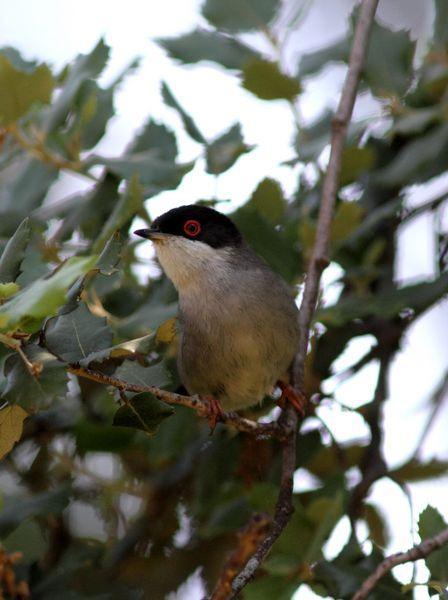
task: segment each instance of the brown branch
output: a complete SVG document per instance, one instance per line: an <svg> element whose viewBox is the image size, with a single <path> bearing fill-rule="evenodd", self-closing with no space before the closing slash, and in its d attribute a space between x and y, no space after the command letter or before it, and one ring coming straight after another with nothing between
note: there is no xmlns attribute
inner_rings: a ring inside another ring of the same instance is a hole
<svg viewBox="0 0 448 600"><path fill-rule="evenodd" d="M142 393L147 392L152 394L159 399L171 405L179 405L187 407L195 411L200 417L206 417L208 413L208 405L196 396L186 396L151 386L130 383L120 379L89 369L71 366L66 369L72 374L92 380L105 385L109 385L116 388L121 392L129 391L130 392ZM240 416L232 411L227 413L223 413L222 422L240 431L257 436L272 436L281 438L283 435L281 428L275 423L259 423Z"/></svg>
<svg viewBox="0 0 448 600"><path fill-rule="evenodd" d="M232 583L239 571L244 567L248 560L254 553L260 543L265 537L271 522L271 518L267 515L263 514L254 514L242 532L238 536L238 544L235 550L233 550L226 562L222 573L214 590L210 596L211 600L226 600L232 592Z"/></svg>
<svg viewBox="0 0 448 600"><path fill-rule="evenodd" d="M304 372L311 325L316 306L320 284L321 275L328 262L327 258L332 217L338 189L344 143L347 129L352 113L371 28L377 5L379 0L363 0L360 9L349 60L348 70L344 83L338 108L332 126L330 158L324 181L315 242L307 272L303 297L299 314L300 336L299 347L294 363L292 382L298 394L304 394ZM270 531L238 576L234 579L229 599L236 598L241 591L251 580L254 574L272 547L287 525L293 513L293 478L296 465L296 434L298 426L298 415L291 406L282 413L280 424L287 435L283 443L281 484L273 521Z"/></svg>
<svg viewBox="0 0 448 600"><path fill-rule="evenodd" d="M387 557L382 561L373 573L366 579L358 590L353 596L352 600L365 600L379 582L381 578L385 576L391 569L398 565L408 562L413 562L426 557L430 554L448 543L448 527L436 535L425 540L407 551L394 554Z"/></svg>

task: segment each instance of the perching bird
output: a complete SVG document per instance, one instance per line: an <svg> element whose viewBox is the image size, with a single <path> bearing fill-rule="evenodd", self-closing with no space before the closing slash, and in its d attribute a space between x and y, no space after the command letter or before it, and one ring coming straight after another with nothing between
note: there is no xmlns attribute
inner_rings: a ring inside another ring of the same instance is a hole
<svg viewBox="0 0 448 600"><path fill-rule="evenodd" d="M278 385L282 389L283 397L295 405L298 410L303 410L300 398L289 384L291 365L298 346L298 311L293 297L286 283L250 248L233 222L226 216L208 207L187 205L169 211L157 218L151 228L138 230L135 234L153 241L160 264L178 291L181 335L178 359L178 370L182 382L190 394L197 394L210 404L209 420L213 427L223 410L236 410L258 403Z"/></svg>

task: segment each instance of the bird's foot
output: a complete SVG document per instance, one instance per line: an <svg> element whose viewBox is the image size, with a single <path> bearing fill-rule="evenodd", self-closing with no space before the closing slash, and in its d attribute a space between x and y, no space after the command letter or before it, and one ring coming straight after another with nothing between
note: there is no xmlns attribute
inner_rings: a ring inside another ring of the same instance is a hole
<svg viewBox="0 0 448 600"><path fill-rule="evenodd" d="M216 426L218 422L223 420L224 412L219 401L212 396L206 396L202 398L207 403L207 412L206 416L210 427L210 435L212 435Z"/></svg>
<svg viewBox="0 0 448 600"><path fill-rule="evenodd" d="M306 409L308 404L308 400L305 395L298 392L289 384L279 380L277 384L283 393L278 401L279 406L283 408L286 402L289 402L302 417L305 417L306 413Z"/></svg>

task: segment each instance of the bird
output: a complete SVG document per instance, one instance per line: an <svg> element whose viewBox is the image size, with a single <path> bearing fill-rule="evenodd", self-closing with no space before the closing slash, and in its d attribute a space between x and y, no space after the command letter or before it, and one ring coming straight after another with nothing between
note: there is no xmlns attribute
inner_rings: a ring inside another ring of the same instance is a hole
<svg viewBox="0 0 448 600"><path fill-rule="evenodd" d="M304 412L304 400L290 384L292 365L299 343L298 311L293 294L286 282L250 247L233 221L227 216L207 206L192 204L172 209L155 219L149 228L136 230L134 234L153 242L159 264L178 292L180 341L177 362L180 380L190 395L199 395L208 408L208 419L212 431L225 412L237 411L259 403L278 386L282 390L281 405L288 400L300 412Z"/></svg>

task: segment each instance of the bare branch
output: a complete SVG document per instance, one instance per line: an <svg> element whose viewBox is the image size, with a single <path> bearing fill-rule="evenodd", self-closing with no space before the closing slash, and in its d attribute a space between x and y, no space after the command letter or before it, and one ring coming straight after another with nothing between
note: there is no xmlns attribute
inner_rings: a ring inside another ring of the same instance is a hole
<svg viewBox="0 0 448 600"><path fill-rule="evenodd" d="M344 83L338 108L333 123L332 129L330 158L324 181L315 242L307 272L303 297L299 317L301 335L298 351L294 362L293 385L299 394L304 394L304 372L311 325L316 306L322 272L328 263L328 252L331 222L339 183L342 155L347 129L352 113L366 50L378 0L363 0L360 9L349 60L348 71ZM282 470L280 489L273 522L270 532L259 546L242 571L233 581L230 599L235 598L250 580L288 523L293 513L293 479L296 462L296 434L298 423L298 414L289 406L282 414L282 429L288 433L283 443Z"/></svg>
<svg viewBox="0 0 448 600"><path fill-rule="evenodd" d="M352 600L365 600L379 582L381 578L385 576L391 569L398 565L408 562L413 562L426 557L430 554L448 543L448 527L436 535L427 539L405 552L401 552L391 555L381 562L374 572L365 580L359 589L354 595Z"/></svg>
<svg viewBox="0 0 448 600"><path fill-rule="evenodd" d="M186 396L155 387L129 383L123 380L89 369L71 366L67 370L72 374L92 380L105 385L113 386L122 392L127 391L139 393L147 392L152 394L159 399L171 405L180 405L193 409L200 417L206 417L208 413L208 405L196 396ZM249 419L244 418L233 412L223 413L222 422L240 431L257 436L263 437L273 436L281 438L284 436L280 427L275 423L258 423Z"/></svg>

